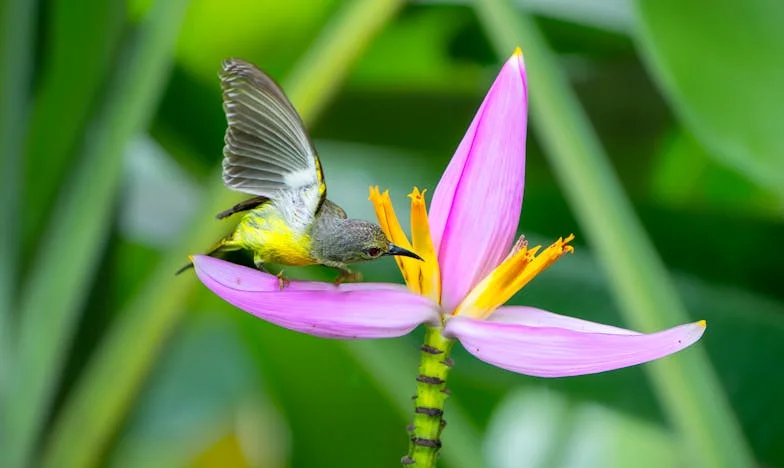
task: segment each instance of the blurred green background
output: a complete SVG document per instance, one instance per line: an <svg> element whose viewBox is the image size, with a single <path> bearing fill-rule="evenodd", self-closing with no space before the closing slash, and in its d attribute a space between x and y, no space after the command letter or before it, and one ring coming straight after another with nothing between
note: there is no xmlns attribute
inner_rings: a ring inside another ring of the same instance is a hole
<svg viewBox="0 0 784 468"><path fill-rule="evenodd" d="M342 343L300 335L263 322L220 302L189 275L172 276L189 253L201 252L231 226L212 217L238 199L220 184L219 167L225 125L216 73L223 58L242 56L277 77L307 122L322 158L331 197L355 217L374 218L366 195L369 184L389 188L402 216L411 186L433 189L502 63L521 44L530 78L531 109L522 233L540 243L574 231L578 250L542 275L511 302L647 331L705 318L709 327L700 345L661 362L599 375L550 380L519 376L486 365L456 349L441 465L452 467L784 466L784 375L780 361L784 353L784 255L777 247L784 233L784 4L775 0L589 0L451 1L337 0L287 3L268 0L3 0L0 6L0 401L0 467L396 466L405 453L421 331L396 340ZM400 281L393 260L361 265L366 281ZM292 277L332 279L333 272L318 267L287 270Z"/></svg>

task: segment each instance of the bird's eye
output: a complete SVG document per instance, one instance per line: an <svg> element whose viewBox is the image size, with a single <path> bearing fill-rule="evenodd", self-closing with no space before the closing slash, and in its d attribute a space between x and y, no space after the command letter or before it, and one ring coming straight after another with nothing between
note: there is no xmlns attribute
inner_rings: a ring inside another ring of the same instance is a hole
<svg viewBox="0 0 784 468"><path fill-rule="evenodd" d="M381 249L377 248L373 247L375 248L370 248L367 252L369 256L373 257L377 257L381 252Z"/></svg>

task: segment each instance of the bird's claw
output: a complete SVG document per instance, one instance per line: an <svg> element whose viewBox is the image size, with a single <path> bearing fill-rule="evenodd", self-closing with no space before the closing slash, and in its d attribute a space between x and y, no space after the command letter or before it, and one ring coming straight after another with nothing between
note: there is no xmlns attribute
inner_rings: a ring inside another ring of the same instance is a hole
<svg viewBox="0 0 784 468"><path fill-rule="evenodd" d="M281 291L287 287L288 287L291 281L285 276L283 271L282 270L277 273L276 277L278 278L279 284L279 290L282 290Z"/></svg>
<svg viewBox="0 0 784 468"><path fill-rule="evenodd" d="M357 271L353 271L345 270L346 271L341 271L339 275L335 278L335 284L338 285L344 282L358 282L362 280L362 276L361 272Z"/></svg>

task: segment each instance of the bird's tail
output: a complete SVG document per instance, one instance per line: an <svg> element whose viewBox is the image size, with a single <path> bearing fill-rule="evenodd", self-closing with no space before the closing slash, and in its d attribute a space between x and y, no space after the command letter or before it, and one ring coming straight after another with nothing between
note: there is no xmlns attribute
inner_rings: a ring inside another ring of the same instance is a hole
<svg viewBox="0 0 784 468"><path fill-rule="evenodd" d="M231 236L227 236L214 245L205 255L213 257L219 257L221 253L239 249L231 242ZM191 268L195 265L190 261L182 267L176 271L175 275L178 275Z"/></svg>
<svg viewBox="0 0 784 468"><path fill-rule="evenodd" d="M175 276L180 274L189 269L194 267L194 266L191 260L189 262L180 268L175 272Z"/></svg>

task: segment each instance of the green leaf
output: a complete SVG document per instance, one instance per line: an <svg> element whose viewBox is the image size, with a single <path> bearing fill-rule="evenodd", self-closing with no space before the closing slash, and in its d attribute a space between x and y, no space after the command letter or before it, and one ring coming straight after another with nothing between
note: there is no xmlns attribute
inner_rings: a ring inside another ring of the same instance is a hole
<svg viewBox="0 0 784 468"><path fill-rule="evenodd" d="M275 0L233 0L230 7L221 2L206 1L194 3L185 20L177 55L179 63L190 73L204 83L215 84L216 68L227 55L240 57L262 66L264 70L275 76L282 71L289 70L295 65L299 54L315 41L319 32L343 3L336 0L326 0L315 2L286 4ZM214 34L205 34L204 31L214 31Z"/></svg>
<svg viewBox="0 0 784 468"><path fill-rule="evenodd" d="M473 95L484 76L482 68L478 64L465 60L454 60L454 48L465 54L476 53L475 48L485 51L486 47L483 42L466 41L463 47L457 47L454 43L475 20L470 10L460 6L441 5L437 8L412 5L400 19L384 31L374 43L369 52L358 64L349 83L355 89L366 89L377 95L380 90L404 90L408 96L416 91L424 96L442 96L448 93L457 93ZM406 50L405 60L390 60L402 50Z"/></svg>
<svg viewBox="0 0 784 468"><path fill-rule="evenodd" d="M272 407L261 386L251 358L241 343L239 334L226 314L193 313L167 344L125 425L112 452L107 458L107 464L114 467L183 466L188 462L222 447L221 441L234 435L254 442L247 447L255 449L253 455L264 457L261 466L270 466L272 460L281 460L285 454L286 438L285 423Z"/></svg>
<svg viewBox="0 0 784 468"><path fill-rule="evenodd" d="M347 349L359 365L376 384L378 388L392 404L404 420L409 421L413 420L414 405L408 395L415 391L415 376L418 365L417 359L419 355L418 346L410 340L364 340L343 342ZM450 466L478 467L485 465L480 448L480 435L461 404L461 398L449 398L446 403L444 415L449 427L444 429L442 437L443 447L440 452L440 457ZM406 445L401 443L401 456L405 454ZM404 427L398 429L402 435ZM467 397L465 402L470 404Z"/></svg>
<svg viewBox="0 0 784 468"><path fill-rule="evenodd" d="M126 0L55 0L49 9L41 79L33 107L27 143L24 201L25 205L24 238L24 253L32 253L45 228L58 192L71 166L77 161L79 143L84 134L92 111L98 108L112 60L116 57L124 27Z"/></svg>
<svg viewBox="0 0 784 468"><path fill-rule="evenodd" d="M520 466L520 460L526 460L525 465L530 468L585 467L598 466L610 468L683 466L685 461L679 445L664 427L600 404L579 401L575 396L549 389L543 384L535 384L510 393L494 412L485 439L490 466L498 468L510 468Z"/></svg>
<svg viewBox="0 0 784 468"><path fill-rule="evenodd" d="M781 130L781 123L784 119L784 107L780 104L784 96L784 27L784 2L764 0L735 1L731 0L718 0L708 3L697 0L636 0L640 48L653 74L671 105L684 124L718 161L744 174L757 183L784 195L784 134Z"/></svg>
<svg viewBox="0 0 784 468"><path fill-rule="evenodd" d="M405 427L407 422L391 405L370 376L357 366L342 343L336 340L324 340L283 329L220 303L221 301L207 291L201 297L209 301L221 312L234 319L255 359L266 388L291 428L291 466L336 466L355 468L375 466L394 466L405 453L407 445ZM413 383L415 366L407 381ZM381 367L395 363L378 362ZM408 393L397 396L404 399Z"/></svg>
<svg viewBox="0 0 784 468"><path fill-rule="evenodd" d="M718 164L715 159L699 144L694 137L682 130L676 130L669 135L664 146L657 156L652 174L651 198L662 204L694 210L702 208L711 211L726 213L736 213L742 216L755 215L778 219L784 212L783 201L779 194L751 182L741 174Z"/></svg>
<svg viewBox="0 0 784 468"><path fill-rule="evenodd" d="M61 368L101 252L110 223L122 162L122 154L128 139L146 125L164 85L179 20L183 13L187 0L160 0L124 50L113 75L105 97L91 120L91 131L85 134L79 163L59 199L21 297L18 359L11 397L13 401L8 415L11 432L11 466L27 466L46 419L53 395L58 386Z"/></svg>
<svg viewBox="0 0 784 468"><path fill-rule="evenodd" d="M507 1L491 0L477 4L479 15L500 56L505 57L519 44L524 49L533 123L552 167L577 217L608 276L626 319L632 327L644 331L658 330L690 320L664 267L642 227L577 99L535 23L525 15L517 13ZM698 346L676 360L660 360L646 366L657 394L669 417L687 442L692 462L708 466L750 466L752 458L736 420L704 352Z"/></svg>
<svg viewBox="0 0 784 468"><path fill-rule="evenodd" d="M28 116L28 103L30 92L34 50L33 43L37 3L29 0L8 0L0 3L0 172L3 178L0 188L0 327L0 412L6 414L9 403L6 399L9 383L9 368L11 364L14 312L19 271L20 216L21 202L22 157ZM13 430L4 426L3 415L0 419L0 452L6 453L6 433Z"/></svg>
<svg viewBox="0 0 784 468"><path fill-rule="evenodd" d="M173 276L188 254L200 251L218 238L224 227L212 219L213 214L235 203L239 195L226 190L216 173L204 215L180 245L166 256L108 334L71 397L54 427L50 444L44 449L43 466L93 466L99 462L102 449L109 442L155 359L168 334L180 319L187 299L196 283L193 277ZM331 97L356 59L379 30L396 14L401 2L394 0L373 3L357 0L349 4L327 25L319 38L303 59L284 88L306 122L312 120Z"/></svg>

